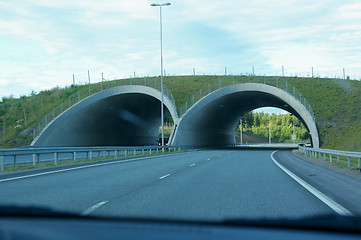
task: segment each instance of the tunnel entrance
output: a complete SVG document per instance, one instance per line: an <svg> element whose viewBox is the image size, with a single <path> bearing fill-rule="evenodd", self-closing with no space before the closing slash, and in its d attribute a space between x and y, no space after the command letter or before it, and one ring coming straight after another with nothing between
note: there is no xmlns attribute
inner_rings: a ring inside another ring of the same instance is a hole
<svg viewBox="0 0 361 240"><path fill-rule="evenodd" d="M126 146L157 145L159 126L161 122L160 114L161 104L161 93L157 90L149 87L141 86L122 86L98 93L78 103L60 115L44 129L42 133L33 141L32 145L37 146ZM170 99L164 96L164 115L172 118L177 119L176 107Z"/></svg>
<svg viewBox="0 0 361 240"><path fill-rule="evenodd" d="M242 116L255 109L265 107L272 107L282 109L291 113L303 123L311 137L311 141L314 147L319 147L319 142L317 129L315 121L304 105L292 95L285 91L276 87L264 84L254 83L244 83L225 87L209 94L192 106L183 116L180 121L176 134L172 143L176 145L197 145L204 146L236 144L234 131Z"/></svg>

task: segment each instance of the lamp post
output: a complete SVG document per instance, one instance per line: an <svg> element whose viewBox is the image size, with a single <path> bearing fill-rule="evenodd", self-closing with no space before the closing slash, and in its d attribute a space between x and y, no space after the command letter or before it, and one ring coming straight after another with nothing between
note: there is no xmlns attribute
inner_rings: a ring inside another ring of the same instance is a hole
<svg viewBox="0 0 361 240"><path fill-rule="evenodd" d="M162 6L167 6L171 5L169 2L168 3L158 4L154 3L150 5L153 6L159 6L160 12L160 39L161 57L161 115L162 141L162 148L163 146L164 147L164 115L163 102L163 67L162 44L163 46L162 41ZM164 152L164 148L163 150Z"/></svg>

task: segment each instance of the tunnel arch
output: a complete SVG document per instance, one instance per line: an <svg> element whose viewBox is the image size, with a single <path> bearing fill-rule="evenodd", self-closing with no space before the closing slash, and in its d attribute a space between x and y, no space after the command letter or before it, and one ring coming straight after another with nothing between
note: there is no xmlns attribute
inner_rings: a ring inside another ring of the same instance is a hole
<svg viewBox="0 0 361 240"><path fill-rule="evenodd" d="M309 133L313 147L319 148L319 138L316 123L309 111L299 100L289 93L276 87L270 85L257 83L243 83L222 88L205 96L192 106L183 116L180 120L171 143L175 145L223 145L235 143L234 130L241 117L252 110L263 107L273 107L282 109L295 115L304 125Z"/></svg>
<svg viewBox="0 0 361 240"><path fill-rule="evenodd" d="M125 145L129 146L144 145L156 145L158 136L158 130L161 123L160 110L161 92L153 88L139 85L133 85L129 86L121 86L102 91L91 96L79 102L65 111L48 124L38 136L34 140L30 146L112 146ZM170 114L175 122L179 121L175 104L164 94L164 112Z"/></svg>

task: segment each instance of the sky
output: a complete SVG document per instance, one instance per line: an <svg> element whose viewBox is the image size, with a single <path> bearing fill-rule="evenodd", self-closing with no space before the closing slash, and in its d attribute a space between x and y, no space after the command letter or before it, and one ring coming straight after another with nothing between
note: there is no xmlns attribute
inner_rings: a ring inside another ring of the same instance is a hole
<svg viewBox="0 0 361 240"><path fill-rule="evenodd" d="M254 65L255 75L281 75L283 65L286 76L310 76L312 66L316 75L322 77L343 77L343 67L348 77L361 80L361 1L305 0L262 0L258 1L232 0L213 1L197 0L173 0L170 5L162 8L163 18L163 49L164 67L167 75L192 75L194 67L197 74L223 75L226 66L228 74L250 74ZM58 86L62 87L72 84L73 73L77 84L87 82L87 71L90 70L91 82L100 82L102 72L105 79L126 78L135 75L139 77L160 75L160 52L159 7L150 7L153 1L145 0L98 1L78 0L25 0L0 0L0 98L12 95L16 97Z"/></svg>

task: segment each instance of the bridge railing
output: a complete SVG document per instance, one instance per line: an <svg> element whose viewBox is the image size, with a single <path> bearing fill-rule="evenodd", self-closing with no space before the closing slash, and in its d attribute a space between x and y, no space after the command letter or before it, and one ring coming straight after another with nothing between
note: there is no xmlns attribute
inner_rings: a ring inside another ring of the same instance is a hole
<svg viewBox="0 0 361 240"><path fill-rule="evenodd" d="M361 152L353 152L334 150L327 149L313 148L309 147L299 146L299 149L304 155L309 157L322 159L331 163L336 160L337 164L342 165L347 165L348 168L357 168L361 169Z"/></svg>
<svg viewBox="0 0 361 240"><path fill-rule="evenodd" d="M92 95L105 90L121 86L138 85L150 87L155 89L161 91L160 79L154 77L150 78L144 77L146 78L134 78L126 79L106 80L99 83L87 85L72 86L76 91L71 95L69 95L68 99L64 101L59 104L48 113L39 121L38 121L36 126L33 130L33 138L34 140L48 124L58 116L65 111L75 104ZM163 84L163 91L165 96L166 96L175 104L174 98L171 92Z"/></svg>
<svg viewBox="0 0 361 240"><path fill-rule="evenodd" d="M0 150L0 172L9 169L34 168L40 166L52 165L53 166L65 162L69 163L74 162L101 160L109 158L113 159L130 156L139 156L152 155L162 153L179 151L182 149L188 149L191 147L179 146L152 146L130 147L121 147L117 146L111 147L106 146L102 147L63 147L41 148L8 149L4 150Z"/></svg>
<svg viewBox="0 0 361 240"><path fill-rule="evenodd" d="M289 93L299 100L302 105L304 105L311 115L313 119L315 119L313 111L311 106L304 96L297 89L284 79L277 77L268 77L264 76L263 78L258 78L260 77L255 78L252 76L248 76L248 78L245 76L220 76L217 81L213 81L206 86L202 88L181 106L178 109L178 114L182 117L187 111L189 109L198 101L207 95L221 88L237 84L244 83L259 83L274 86L285 91Z"/></svg>

